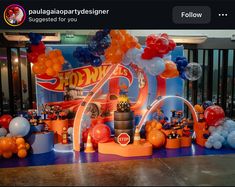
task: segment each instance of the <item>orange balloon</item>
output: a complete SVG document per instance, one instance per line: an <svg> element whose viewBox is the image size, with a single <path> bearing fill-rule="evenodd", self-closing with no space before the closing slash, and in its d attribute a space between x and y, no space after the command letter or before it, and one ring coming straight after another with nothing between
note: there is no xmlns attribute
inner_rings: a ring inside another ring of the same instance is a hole
<svg viewBox="0 0 235 187"><path fill-rule="evenodd" d="M42 63L35 63L32 68L33 72L36 74L44 74L46 70L46 66Z"/></svg>
<svg viewBox="0 0 235 187"><path fill-rule="evenodd" d="M27 150L31 149L30 148L30 146L27 142L25 145Z"/></svg>
<svg viewBox="0 0 235 187"><path fill-rule="evenodd" d="M45 63L46 67L51 67L53 64L52 60L48 59L48 61L47 59Z"/></svg>
<svg viewBox="0 0 235 187"><path fill-rule="evenodd" d="M53 51L50 51L48 55L50 59L52 59L57 58L57 54L55 50L51 50Z"/></svg>
<svg viewBox="0 0 235 187"><path fill-rule="evenodd" d="M48 59L47 58L45 54L41 54L39 55L37 61L38 59L38 63L46 63L44 62Z"/></svg>
<svg viewBox="0 0 235 187"><path fill-rule="evenodd" d="M20 149L17 154L19 158L25 158L27 156L27 152L26 149Z"/></svg>
<svg viewBox="0 0 235 187"><path fill-rule="evenodd" d="M119 31L117 30L111 30L110 33L109 33L112 38L114 38L118 35Z"/></svg>
<svg viewBox="0 0 235 187"><path fill-rule="evenodd" d="M26 145L25 144L21 144L19 145L18 146L18 150L22 149L26 149Z"/></svg>
<svg viewBox="0 0 235 187"><path fill-rule="evenodd" d="M198 104L194 106L194 109L197 111L195 112L201 113L205 112L204 111L203 107L200 105Z"/></svg>
<svg viewBox="0 0 235 187"><path fill-rule="evenodd" d="M12 138L6 137L2 138L0 138L0 147L2 151L2 152L6 152L11 151L13 144L12 140L10 139Z"/></svg>
<svg viewBox="0 0 235 187"><path fill-rule="evenodd" d="M65 60L63 56L59 56L58 58L57 56L57 59L60 64L64 64L65 62Z"/></svg>
<svg viewBox="0 0 235 187"><path fill-rule="evenodd" d="M54 64L52 68L53 68L54 71L59 72L62 70L62 65L60 64Z"/></svg>
<svg viewBox="0 0 235 187"><path fill-rule="evenodd" d="M119 30L119 32L123 35L128 35L129 33L128 34L127 30Z"/></svg>
<svg viewBox="0 0 235 187"><path fill-rule="evenodd" d="M178 72L176 64L174 62L167 60L165 60L165 70L160 76L163 78L174 78L179 76L179 72Z"/></svg>
<svg viewBox="0 0 235 187"><path fill-rule="evenodd" d="M146 132L149 132L155 129L159 130L162 129L162 124L156 120L154 118L153 120L147 121L145 127Z"/></svg>
<svg viewBox="0 0 235 187"><path fill-rule="evenodd" d="M57 49L54 50L57 55L58 56L62 56L62 54L61 50Z"/></svg>
<svg viewBox="0 0 235 187"><path fill-rule="evenodd" d="M17 146L18 145L26 143L25 142L24 138L17 138L16 141Z"/></svg>
<svg viewBox="0 0 235 187"><path fill-rule="evenodd" d="M59 64L60 63L57 58L55 58L53 59L50 60L54 63L52 64Z"/></svg>
<svg viewBox="0 0 235 187"><path fill-rule="evenodd" d="M56 75L56 71L52 70L54 69L50 67L51 68L47 68L46 73L48 76L52 76L52 77Z"/></svg>
<svg viewBox="0 0 235 187"><path fill-rule="evenodd" d="M2 156L5 158L7 158L7 159L12 157L12 152L8 151L7 152L3 152Z"/></svg>
<svg viewBox="0 0 235 187"><path fill-rule="evenodd" d="M155 129L154 129L150 131L147 136L147 140L154 146L152 147L158 148L162 147L165 143L166 138L164 133L162 131Z"/></svg>
<svg viewBox="0 0 235 187"><path fill-rule="evenodd" d="M12 143L11 150L13 153L17 153L18 149L17 150L17 145L15 141L15 140L12 139Z"/></svg>

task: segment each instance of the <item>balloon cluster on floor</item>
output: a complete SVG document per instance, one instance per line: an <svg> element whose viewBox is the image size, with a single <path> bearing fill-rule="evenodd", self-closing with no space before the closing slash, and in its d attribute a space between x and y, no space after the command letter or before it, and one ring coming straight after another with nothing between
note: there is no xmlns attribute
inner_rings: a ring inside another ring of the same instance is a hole
<svg viewBox="0 0 235 187"><path fill-rule="evenodd" d="M225 115L224 111L220 106L216 105L215 105L210 101L206 101L201 105L195 105L195 110L199 113L204 114L204 118L206 123L208 126L209 135L205 133L207 140L205 144L205 147L211 149L209 148L219 149L223 147L223 146L227 146L233 148L235 148L235 122L231 119L225 117Z"/></svg>
<svg viewBox="0 0 235 187"><path fill-rule="evenodd" d="M13 154L17 154L19 158L25 158L27 155L27 151L29 150L30 146L29 144L25 142L24 137L29 133L30 129L30 124L28 120L23 117L17 117L13 118L11 115L5 114L0 117L0 156L5 157L3 158L8 158L12 157Z"/></svg>
<svg viewBox="0 0 235 187"><path fill-rule="evenodd" d="M34 74L39 75L44 74L48 76L54 77L58 75L58 71L59 73L61 71L63 67L62 66L65 62L65 60L63 56L61 51L57 49L53 50L50 48L46 48L45 44L41 41L43 37L39 34L35 33L30 33L29 35L30 41L30 45L28 46L27 53L28 61L32 63L33 63L32 70Z"/></svg>
<svg viewBox="0 0 235 187"><path fill-rule="evenodd" d="M88 115L84 115L83 122L84 123L82 123L84 127L82 131L82 139L85 144L87 141L88 134L90 134L91 138L91 142L92 142L94 148L97 149L98 147L98 143L104 143L109 141L111 136L111 131L109 127L105 124L104 123L102 119L96 118L98 119L92 119L92 121Z"/></svg>
<svg viewBox="0 0 235 187"><path fill-rule="evenodd" d="M16 155L20 158L24 158L26 157L28 153L26 152L30 149L30 145L29 144L25 142L24 138L8 137L1 137L0 140L0 156L2 155L3 158L10 158L14 155L12 154L18 154Z"/></svg>

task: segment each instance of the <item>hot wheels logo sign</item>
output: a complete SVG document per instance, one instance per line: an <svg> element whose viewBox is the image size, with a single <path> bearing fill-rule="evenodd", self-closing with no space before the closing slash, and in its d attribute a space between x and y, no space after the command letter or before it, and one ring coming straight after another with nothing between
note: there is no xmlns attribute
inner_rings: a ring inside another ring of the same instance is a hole
<svg viewBox="0 0 235 187"><path fill-rule="evenodd" d="M108 70L110 65L106 64L99 67L85 66L86 67L76 68L71 70L67 70L59 73L57 77L53 77L53 78L46 75L38 75L36 76L37 80L37 85L38 85L48 90L58 92L64 92L65 87L67 86L71 86L79 88L83 88L88 87L94 85L98 82L104 77ZM119 65L118 69L112 74L111 78L124 77L128 80L130 85L132 84L133 80L133 76L131 70L125 67L126 66Z"/></svg>

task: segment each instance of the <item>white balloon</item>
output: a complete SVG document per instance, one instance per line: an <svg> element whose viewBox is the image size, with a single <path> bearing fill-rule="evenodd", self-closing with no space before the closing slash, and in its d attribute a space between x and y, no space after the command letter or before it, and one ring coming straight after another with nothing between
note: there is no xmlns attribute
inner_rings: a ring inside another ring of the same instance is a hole
<svg viewBox="0 0 235 187"><path fill-rule="evenodd" d="M202 75L202 69L199 63L192 62L188 64L185 68L185 75L187 79L191 81L195 81L199 79Z"/></svg>
<svg viewBox="0 0 235 187"><path fill-rule="evenodd" d="M216 139L212 136L210 136L207 141L210 143L213 143L215 140Z"/></svg>
<svg viewBox="0 0 235 187"><path fill-rule="evenodd" d="M5 136L7 137L11 137L13 136L9 133Z"/></svg>
<svg viewBox="0 0 235 187"><path fill-rule="evenodd" d="M69 135L72 135L73 133L73 127L69 127L67 131Z"/></svg>
<svg viewBox="0 0 235 187"><path fill-rule="evenodd" d="M210 126L208 130L209 130L210 133L214 132L216 129L214 126Z"/></svg>
<svg viewBox="0 0 235 187"><path fill-rule="evenodd" d="M7 130L6 129L2 127L1 129L0 127L0 137L3 137L7 135Z"/></svg>
<svg viewBox="0 0 235 187"><path fill-rule="evenodd" d="M209 149L213 148L212 147L212 144L211 143L207 141L205 144L205 147Z"/></svg>
<svg viewBox="0 0 235 187"><path fill-rule="evenodd" d="M213 147L216 149L220 149L222 147L222 143L218 141L217 141L213 143Z"/></svg>
<svg viewBox="0 0 235 187"><path fill-rule="evenodd" d="M51 47L46 47L45 52L46 55L50 53L49 52L53 50L53 48Z"/></svg>
<svg viewBox="0 0 235 187"><path fill-rule="evenodd" d="M229 146L235 149L235 131L234 131L230 133L227 138L227 142Z"/></svg>

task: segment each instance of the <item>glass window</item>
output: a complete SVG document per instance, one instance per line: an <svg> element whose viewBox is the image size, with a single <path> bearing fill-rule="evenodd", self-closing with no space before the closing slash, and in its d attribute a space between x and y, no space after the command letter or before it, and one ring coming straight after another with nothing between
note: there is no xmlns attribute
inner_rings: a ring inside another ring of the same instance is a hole
<svg viewBox="0 0 235 187"><path fill-rule="evenodd" d="M12 48L11 51L11 57L12 69L12 73L13 91L14 107L14 111L16 112L20 112L21 110L21 97L22 99L21 90L21 84L20 77L19 72L20 74L19 68L20 70L20 61L18 51L16 48Z"/></svg>
<svg viewBox="0 0 235 187"><path fill-rule="evenodd" d="M21 85L22 89L21 87L22 93L22 108L24 109L28 109L29 107L29 98L28 81L28 74L27 70L29 63L28 65L27 58L27 53L25 48L20 48L20 63L21 69L20 67L21 71Z"/></svg>
<svg viewBox="0 0 235 187"><path fill-rule="evenodd" d="M0 90L2 91L2 99L1 104L2 108L1 109L1 113L9 113L10 109L9 104L9 90L8 73L8 69L7 52L6 48L0 48L0 64L1 70L0 74L1 88Z"/></svg>

